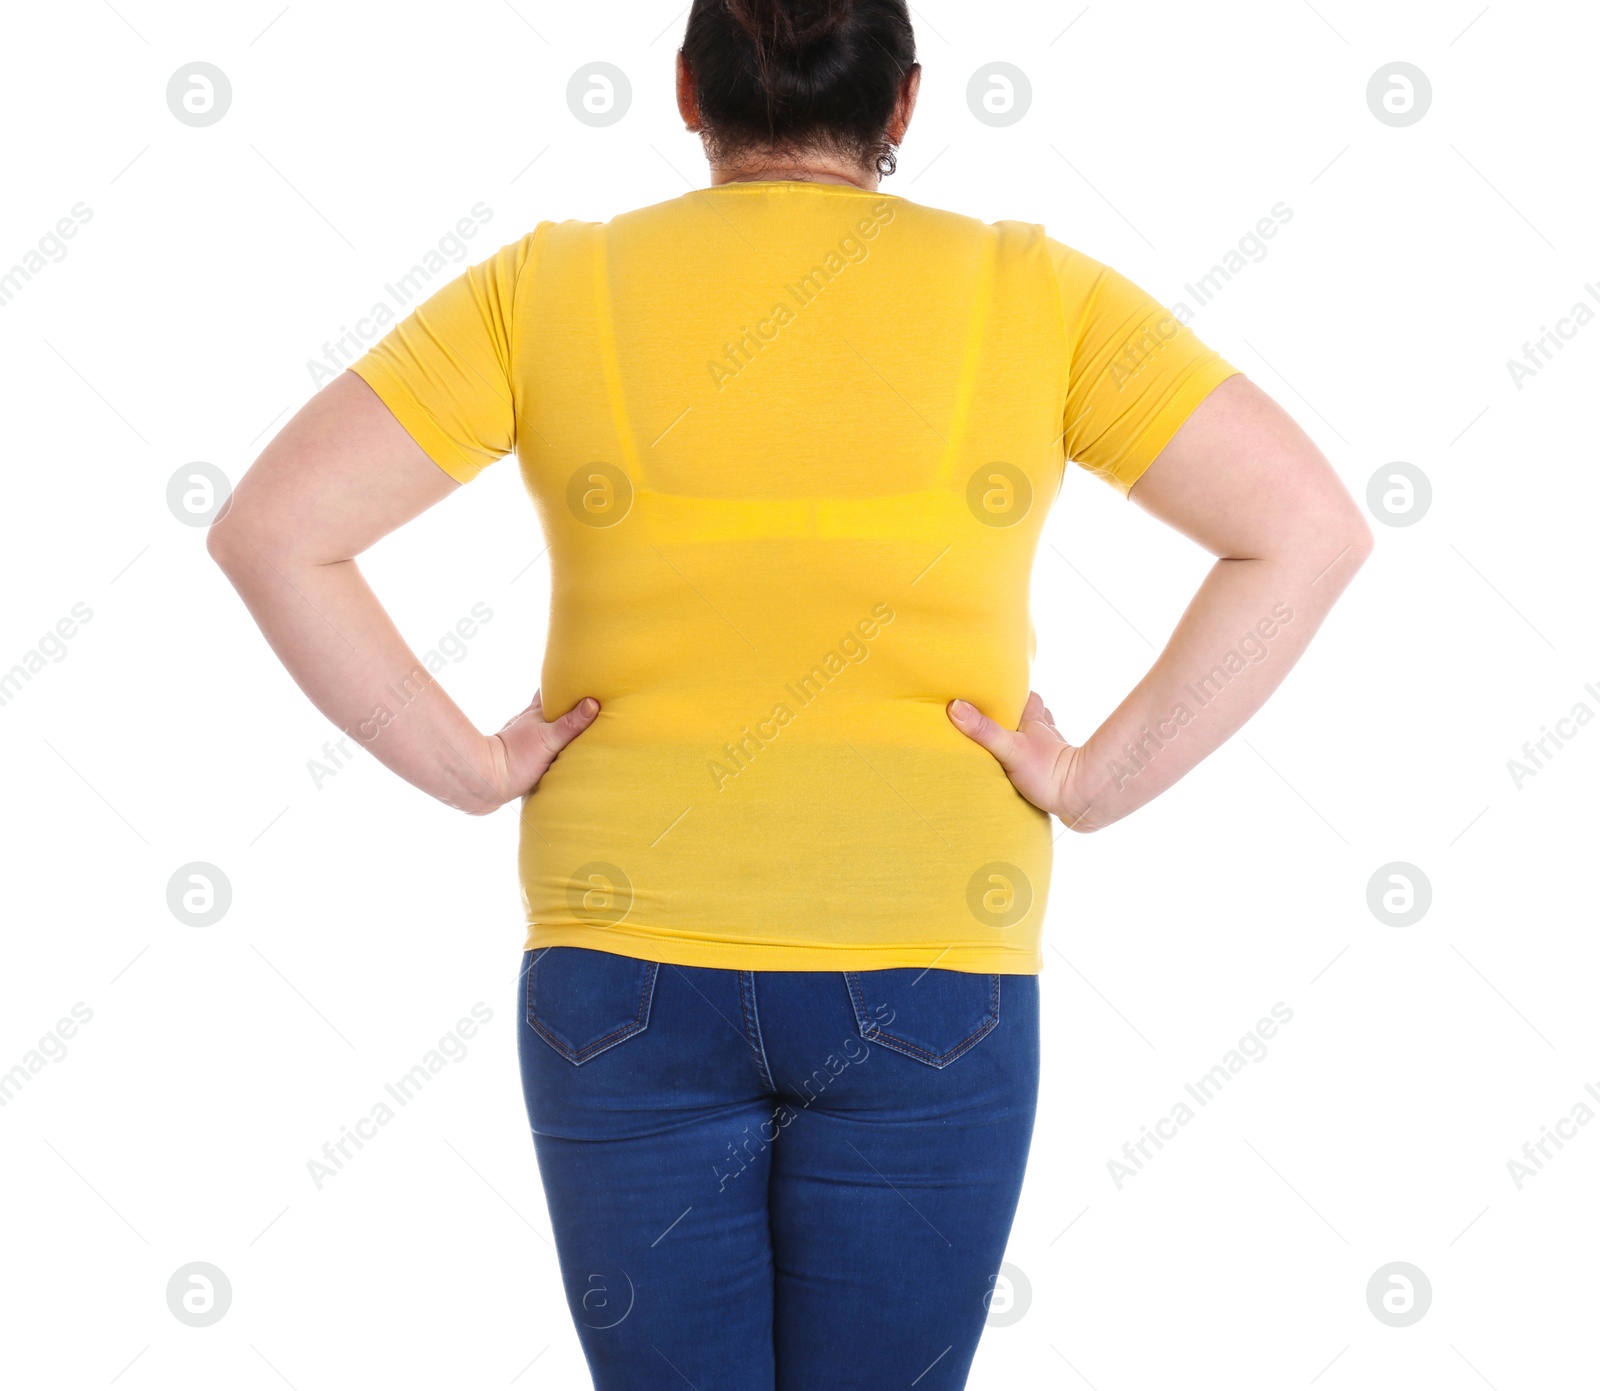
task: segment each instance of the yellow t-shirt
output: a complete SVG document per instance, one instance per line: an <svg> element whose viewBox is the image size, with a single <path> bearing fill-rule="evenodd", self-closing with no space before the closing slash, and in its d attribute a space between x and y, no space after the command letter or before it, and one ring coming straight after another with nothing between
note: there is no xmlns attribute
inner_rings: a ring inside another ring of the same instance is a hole
<svg viewBox="0 0 1600 1391"><path fill-rule="evenodd" d="M571 944L682 965L769 970L937 968L1035 974L1051 870L1052 821L1015 792L995 759L950 724L945 703L959 695L1014 727L1030 687L1029 581L1039 535L1069 457L1127 492L1195 406L1233 370L1134 284L1027 223L982 221L849 186L769 180L721 185L601 222L545 222L435 293L354 366L433 460L463 483L514 449L549 545L553 592L541 690L549 718L594 695L603 710L523 802L519 866L530 948Z"/></svg>

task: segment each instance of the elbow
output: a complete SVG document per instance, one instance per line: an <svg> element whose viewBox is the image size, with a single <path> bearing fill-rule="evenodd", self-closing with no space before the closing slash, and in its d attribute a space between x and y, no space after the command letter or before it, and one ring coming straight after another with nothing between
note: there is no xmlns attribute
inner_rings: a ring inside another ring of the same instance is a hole
<svg viewBox="0 0 1600 1391"><path fill-rule="evenodd" d="M1345 525L1345 542L1352 572L1360 568L1370 557L1375 545L1375 537L1370 525L1357 509L1352 508Z"/></svg>
<svg viewBox="0 0 1600 1391"><path fill-rule="evenodd" d="M256 539L238 526L237 522L226 526L220 518L212 523L206 534L206 550L215 565L236 589L247 582L265 563L279 569Z"/></svg>
<svg viewBox="0 0 1600 1391"><path fill-rule="evenodd" d="M227 574L239 561L241 554L247 547L246 536L246 519L236 491L225 500L218 513L206 530L206 549L213 562Z"/></svg>
<svg viewBox="0 0 1600 1391"><path fill-rule="evenodd" d="M206 534L206 549L209 556L220 569L227 572L233 553L233 531L224 525L226 510L222 515L211 522Z"/></svg>
<svg viewBox="0 0 1600 1391"><path fill-rule="evenodd" d="M252 561L267 559L274 553L262 528L251 526L250 521L230 500L208 527L206 535L206 551L215 564L231 578L250 568Z"/></svg>
<svg viewBox="0 0 1600 1391"><path fill-rule="evenodd" d="M1318 580L1336 577L1339 589L1351 579L1371 555L1375 542L1372 528L1352 499L1341 506L1329 507L1313 519L1306 519L1289 547L1299 558L1297 563Z"/></svg>
<svg viewBox="0 0 1600 1391"><path fill-rule="evenodd" d="M282 511L258 506L238 507L236 494L207 528L206 551L221 570L230 576L264 567L279 572L311 566L333 564L354 558L353 552L328 543L327 538L310 536L283 516Z"/></svg>

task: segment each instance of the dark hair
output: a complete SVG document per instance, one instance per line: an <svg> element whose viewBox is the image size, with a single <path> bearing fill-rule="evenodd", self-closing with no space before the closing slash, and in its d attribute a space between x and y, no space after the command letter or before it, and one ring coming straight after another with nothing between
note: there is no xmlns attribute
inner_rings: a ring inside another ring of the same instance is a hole
<svg viewBox="0 0 1600 1391"><path fill-rule="evenodd" d="M887 176L895 170L895 154L886 134L902 80L916 62L914 37L906 0L693 0L681 52L695 80L704 133L716 159L750 148L796 151L818 148L836 151Z"/></svg>

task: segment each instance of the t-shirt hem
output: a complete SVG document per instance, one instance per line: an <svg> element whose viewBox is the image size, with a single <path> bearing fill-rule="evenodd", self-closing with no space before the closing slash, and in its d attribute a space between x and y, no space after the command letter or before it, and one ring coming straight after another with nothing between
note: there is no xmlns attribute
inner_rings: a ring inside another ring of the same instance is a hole
<svg viewBox="0 0 1600 1391"><path fill-rule="evenodd" d="M1184 423L1203 400L1224 381L1241 371L1217 356L1200 366L1181 382L1178 388L1130 448L1128 461L1107 475L1125 498Z"/></svg>
<svg viewBox="0 0 1600 1391"><path fill-rule="evenodd" d="M556 946L578 947L679 966L768 971L829 971L913 968L954 970L968 973L1034 975L1042 972L1042 953L1039 949L970 943L788 943L688 937L613 926L567 926L528 924L524 951Z"/></svg>
<svg viewBox="0 0 1600 1391"><path fill-rule="evenodd" d="M441 432L431 416L401 379L377 357L368 354L354 363L349 370L362 379L378 396L420 448L450 477L463 484L470 482L482 471L483 463L464 454Z"/></svg>

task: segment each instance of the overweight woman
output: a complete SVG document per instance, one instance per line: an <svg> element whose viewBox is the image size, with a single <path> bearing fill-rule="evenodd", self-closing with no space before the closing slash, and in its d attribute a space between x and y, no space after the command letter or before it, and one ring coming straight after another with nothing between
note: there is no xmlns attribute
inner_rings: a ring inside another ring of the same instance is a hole
<svg viewBox="0 0 1600 1391"><path fill-rule="evenodd" d="M1173 783L1239 729L1283 679L1371 548L1370 532L1324 457L1282 410L1133 283L1031 223L980 221L883 192L916 103L920 71L903 0L694 0L678 62L678 108L710 160L708 187L601 222L545 220L441 290L298 412L242 479L208 546L295 680L320 710L410 784L473 816L518 803L526 935L516 1003L525 1098L571 1315L597 1387L756 1391L963 1386L981 1332L1023 1179L1037 1097L1040 956L1056 819L1080 833L1118 821ZM549 549L553 588L540 693L497 733L481 733L419 662L362 578L354 557L514 452ZM1217 558L1150 671L1081 745L1067 741L1030 685L1030 570L1067 462L1082 466Z"/></svg>

